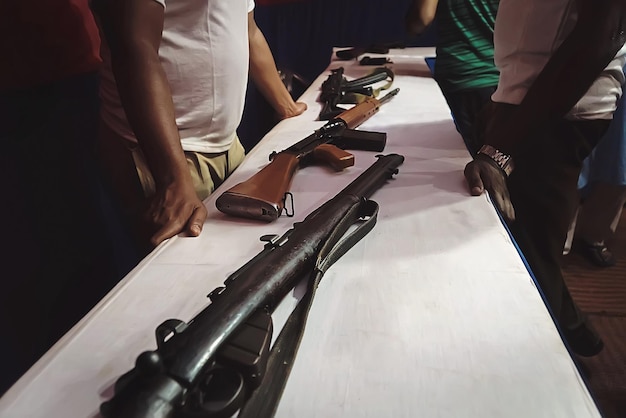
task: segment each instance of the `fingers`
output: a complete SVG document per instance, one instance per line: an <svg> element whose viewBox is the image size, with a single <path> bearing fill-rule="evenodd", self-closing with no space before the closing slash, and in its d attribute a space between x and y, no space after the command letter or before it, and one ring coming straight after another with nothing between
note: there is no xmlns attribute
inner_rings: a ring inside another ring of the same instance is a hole
<svg viewBox="0 0 626 418"><path fill-rule="evenodd" d="M303 113L303 112L307 110L308 107L306 103L302 102L296 102L296 103L298 110L298 115Z"/></svg>
<svg viewBox="0 0 626 418"><path fill-rule="evenodd" d="M194 207L189 217L179 217L170 219L166 222L154 233L150 239L150 243L155 247L165 240L170 238L179 233L183 232L194 237L199 236L202 230L205 221L207 217L207 212L206 208L203 204L197 205L199 206Z"/></svg>
<svg viewBox="0 0 626 418"><path fill-rule="evenodd" d="M184 223L177 220L173 220L175 222L167 223L162 226L154 233L150 239L150 243L155 247L165 240L170 238L180 232L181 232Z"/></svg>
<svg viewBox="0 0 626 418"><path fill-rule="evenodd" d="M207 217L207 211L205 205L201 205L196 208L189 219L186 232L187 232L189 236L199 236L202 230L205 221Z"/></svg>
<svg viewBox="0 0 626 418"><path fill-rule="evenodd" d="M506 178L503 174L500 169L487 162L478 160L474 160L465 166L464 174L472 195L476 196L480 195L487 190L492 201L506 222L511 222L515 220L515 212L509 196Z"/></svg>
<svg viewBox="0 0 626 418"><path fill-rule="evenodd" d="M484 184L481 175L480 167L479 167L474 160L466 165L464 172L465 177L471 194L475 196L481 195L484 191Z"/></svg>
<svg viewBox="0 0 626 418"><path fill-rule="evenodd" d="M294 102L293 105L288 108L285 109L284 113L281 117L281 119L286 119L297 116L303 113L307 110L307 104L303 102Z"/></svg>

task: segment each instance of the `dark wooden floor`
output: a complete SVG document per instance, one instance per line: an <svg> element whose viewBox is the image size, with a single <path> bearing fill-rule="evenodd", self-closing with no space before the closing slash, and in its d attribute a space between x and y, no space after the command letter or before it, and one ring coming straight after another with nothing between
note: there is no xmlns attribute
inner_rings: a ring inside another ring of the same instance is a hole
<svg viewBox="0 0 626 418"><path fill-rule="evenodd" d="M588 316L605 342L605 349L597 356L581 360L589 372L589 388L605 418L626 418L626 208L615 235L607 244L617 257L617 265L609 268L599 268L594 266L578 253L573 252L563 258L563 268L565 277L573 297Z"/></svg>

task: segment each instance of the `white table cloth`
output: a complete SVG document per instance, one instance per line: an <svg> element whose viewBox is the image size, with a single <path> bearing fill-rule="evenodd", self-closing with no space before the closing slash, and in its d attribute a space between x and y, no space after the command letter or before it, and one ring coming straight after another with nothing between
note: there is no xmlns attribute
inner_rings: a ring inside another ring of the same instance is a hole
<svg viewBox="0 0 626 418"><path fill-rule="evenodd" d="M380 204L379 220L373 231L345 255L325 274L314 302L303 341L276 415L280 417L492 417L549 418L600 417L599 413L515 247L487 197L470 197L462 173L470 157L455 129L447 106L423 59L434 54L432 48L393 49L389 55L400 93L358 129L387 132L386 153L399 153L406 157L398 175L371 197ZM262 139L233 175L206 202L210 215L199 238L175 237L166 242L145 259L0 399L0 417L96 417L100 403L112 396L112 385L118 376L131 368L139 352L155 348L154 328L167 318L190 319L209 303L205 295L261 250L260 235L281 234L339 191L375 161L374 152L355 151L356 165L339 173L320 165L298 171L292 185L296 214L268 224L232 218L217 211L214 202L221 192L251 176L266 164L269 153L286 148L324 124L315 120L321 106L316 100L329 71L323 72L301 98L310 107L303 115L280 123ZM357 62L332 61L328 69L343 66L348 79L364 76L372 67L357 66ZM273 316L278 329L296 302L290 293Z"/></svg>

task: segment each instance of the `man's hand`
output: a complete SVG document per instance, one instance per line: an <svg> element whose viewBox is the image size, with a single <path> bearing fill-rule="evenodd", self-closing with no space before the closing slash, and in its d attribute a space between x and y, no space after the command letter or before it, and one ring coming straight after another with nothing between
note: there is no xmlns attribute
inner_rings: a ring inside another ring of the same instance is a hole
<svg viewBox="0 0 626 418"><path fill-rule="evenodd" d="M307 105L302 102L295 102L280 77L271 51L266 39L254 20L254 13L249 11L248 18L248 24L250 76L261 93L271 105L281 119L284 119L300 115L307 109Z"/></svg>
<svg viewBox="0 0 626 418"><path fill-rule="evenodd" d="M502 170L493 163L479 156L474 160L467 164L465 168L464 173L470 192L474 196L479 196L486 190L506 221L511 223L515 218L515 213L511 202L506 182L506 175Z"/></svg>
<svg viewBox="0 0 626 418"><path fill-rule="evenodd" d="M281 119L285 119L297 116L301 114L305 111L307 110L307 104L303 102L293 102L292 105L286 108L281 112L280 113L280 117Z"/></svg>
<svg viewBox="0 0 626 418"><path fill-rule="evenodd" d="M174 182L162 190L157 190L156 194L152 197L150 205L146 215L146 219L149 224L153 226L154 233L150 239L151 244L156 246L166 239L182 232L192 236L197 236L201 233L203 225L207 217L207 211L204 205L198 198L195 191L192 186Z"/></svg>

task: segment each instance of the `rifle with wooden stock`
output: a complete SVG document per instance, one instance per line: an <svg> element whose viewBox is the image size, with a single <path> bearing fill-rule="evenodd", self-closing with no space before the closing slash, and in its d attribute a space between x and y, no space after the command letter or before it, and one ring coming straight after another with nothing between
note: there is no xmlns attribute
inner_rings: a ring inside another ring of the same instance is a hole
<svg viewBox="0 0 626 418"><path fill-rule="evenodd" d="M216 201L216 208L224 213L234 216L266 221L273 221L281 215L284 209L292 179L298 168L322 160L338 172L354 164L354 156L344 149L350 149L382 152L386 143L386 133L363 131L354 129L379 111L380 107L400 91L396 88L380 99L370 97L350 109L343 112L309 136L281 152L271 154L269 164L247 180L234 186L220 195ZM293 215L293 209L291 213L287 212L288 216Z"/></svg>
<svg viewBox="0 0 626 418"><path fill-rule="evenodd" d="M347 187L281 236L265 237L266 245L262 251L225 280L224 286L214 289L209 295L211 303L187 323L176 319L167 320L156 329L157 350L144 352L137 357L135 367L117 380L113 397L101 405L101 414L107 418L213 418L230 417L240 409L239 416L259 418L273 415L295 356L315 291L325 271L373 228L377 220L378 204L368 198L397 173L405 157L395 154L382 156ZM300 301L271 349L272 321L271 314L284 297L303 280L307 280L307 291Z"/></svg>

